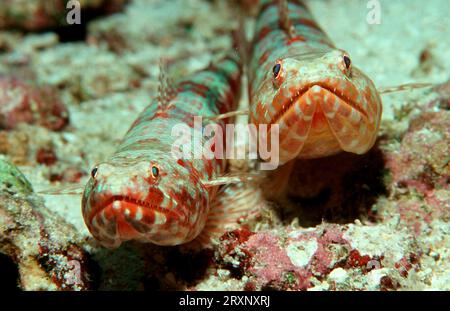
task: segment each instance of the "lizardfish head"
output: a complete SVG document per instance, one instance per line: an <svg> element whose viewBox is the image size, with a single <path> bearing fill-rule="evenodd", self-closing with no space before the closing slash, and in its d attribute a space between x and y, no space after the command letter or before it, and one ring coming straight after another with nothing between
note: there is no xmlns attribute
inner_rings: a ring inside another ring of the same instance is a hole
<svg viewBox="0 0 450 311"><path fill-rule="evenodd" d="M125 240L135 240L162 245L175 245L187 242L195 238L204 226L208 209L209 193L192 174L187 163L182 160L175 160L163 154L158 159L150 161L132 161L128 159L97 164L92 170L90 179L85 188L82 201L82 209L85 222L92 235L105 247L117 247Z"/></svg>
<svg viewBox="0 0 450 311"><path fill-rule="evenodd" d="M368 77L353 65L349 55L345 52L340 50L335 50L295 55L268 62L264 68L267 72L264 78L256 79L252 86L252 101L250 117L253 124L279 124L280 164L295 158L318 158L344 151L360 154L367 152L375 142L382 112L381 100L374 84Z"/></svg>

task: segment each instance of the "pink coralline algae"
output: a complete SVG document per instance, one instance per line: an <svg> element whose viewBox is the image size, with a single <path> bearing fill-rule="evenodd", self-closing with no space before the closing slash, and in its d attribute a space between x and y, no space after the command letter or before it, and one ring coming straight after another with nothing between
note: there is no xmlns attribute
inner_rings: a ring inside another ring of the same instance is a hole
<svg viewBox="0 0 450 311"><path fill-rule="evenodd" d="M312 273L303 268L294 265L289 257L287 252L279 244L278 238L269 234L263 234L257 235L250 239L240 251L242 252L246 250L250 253L254 253L254 258L255 264L250 267L248 271L258 277L257 283L260 283L262 288L285 289L304 289L310 286L308 279Z"/></svg>
<svg viewBox="0 0 450 311"><path fill-rule="evenodd" d="M424 112L410 122L409 130L403 137L399 150L386 155L387 167L391 170L393 195L398 198L397 209L403 222L417 235L421 234L430 224L434 219L445 219L449 213L449 207L445 192L448 187L450 179L449 161L450 119L447 111L441 112Z"/></svg>
<svg viewBox="0 0 450 311"><path fill-rule="evenodd" d="M6 76L0 76L0 128L5 129L11 129L16 128L19 123L36 124L47 128L51 130L61 130L69 123L69 114L67 109L60 99L56 89L52 87L48 86L39 87L32 84L14 77Z"/></svg>
<svg viewBox="0 0 450 311"><path fill-rule="evenodd" d="M450 121L448 114L439 112L424 112L418 117L411 121L409 129L403 138L400 149L397 153L389 156L388 165L392 172L394 181L400 187L410 187L423 194L426 195L435 188L444 188L449 181L448 160L449 153L448 144L450 140Z"/></svg>
<svg viewBox="0 0 450 311"><path fill-rule="evenodd" d="M363 276L374 270L383 268L385 256L377 254L368 254L364 248L358 249L344 234L349 234L349 228L354 226L344 226L329 224L325 224L312 229L291 229L284 233L270 231L246 234L247 238L243 240L231 238L232 243L223 243L216 253L216 261L221 267L240 271L240 278L246 276L248 280L245 286L250 290L268 289L281 290L306 290L314 287L317 283L327 279L334 269L339 269ZM386 289L392 289L398 280L384 280ZM221 241L228 240L229 233L223 237ZM391 250L386 249L386 254L390 255ZM230 235L236 237L236 232ZM392 264L392 269L397 268ZM360 289L365 289L362 284ZM329 282L333 287L333 281ZM381 289L381 283L377 285Z"/></svg>

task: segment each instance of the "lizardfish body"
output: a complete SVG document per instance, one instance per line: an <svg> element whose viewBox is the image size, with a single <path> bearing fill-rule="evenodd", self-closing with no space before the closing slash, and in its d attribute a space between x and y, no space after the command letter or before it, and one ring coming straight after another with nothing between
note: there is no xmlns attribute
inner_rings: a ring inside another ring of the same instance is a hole
<svg viewBox="0 0 450 311"><path fill-rule="evenodd" d="M226 164L224 159L195 158L191 151L190 157L179 159L173 156L172 149L177 138L171 132L176 125L185 124L194 132L194 116L210 117L236 109L239 95L241 68L238 60L231 56L223 59L213 66L193 74L176 85L173 95L155 99L139 116L128 131L116 151L110 158L99 164L92 170L92 175L85 188L82 201L82 210L85 222L92 235L103 245L109 247L117 247L125 240L135 240L162 245L175 245L189 242L196 238L203 229L209 213L211 204L217 194L218 186L206 187L203 182L213 179L224 172ZM223 121L218 121L219 126L224 126Z"/></svg>
<svg viewBox="0 0 450 311"><path fill-rule="evenodd" d="M250 121L255 124L279 124L280 163L283 164L295 158L318 158L344 151L360 154L367 152L375 143L382 111L381 99L372 81L351 63L348 53L335 47L331 41L313 19L305 5L300 1L271 1L263 1L257 20L255 37L250 65Z"/></svg>

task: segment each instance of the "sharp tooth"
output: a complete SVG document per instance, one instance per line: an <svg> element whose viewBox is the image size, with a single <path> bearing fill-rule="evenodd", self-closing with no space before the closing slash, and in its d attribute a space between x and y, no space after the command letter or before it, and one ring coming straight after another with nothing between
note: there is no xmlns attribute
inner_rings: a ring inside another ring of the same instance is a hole
<svg viewBox="0 0 450 311"><path fill-rule="evenodd" d="M165 224L166 222L166 217L165 215L161 213L155 212L154 215L154 224Z"/></svg>
<svg viewBox="0 0 450 311"><path fill-rule="evenodd" d="M140 207L138 207L135 214L135 219L136 221L140 221L143 217L142 210Z"/></svg>
<svg viewBox="0 0 450 311"><path fill-rule="evenodd" d="M121 205L120 201L114 201L113 204L112 208L116 210L120 209Z"/></svg>

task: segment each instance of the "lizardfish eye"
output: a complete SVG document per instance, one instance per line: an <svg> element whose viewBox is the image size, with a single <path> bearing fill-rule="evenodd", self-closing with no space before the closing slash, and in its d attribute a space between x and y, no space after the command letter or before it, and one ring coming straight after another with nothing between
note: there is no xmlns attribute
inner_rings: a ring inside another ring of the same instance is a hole
<svg viewBox="0 0 450 311"><path fill-rule="evenodd" d="M159 175L159 171L158 167L153 165L151 169L151 173L154 178L157 178Z"/></svg>
<svg viewBox="0 0 450 311"><path fill-rule="evenodd" d="M276 63L272 69L273 73L273 75L275 79L278 78L279 75L281 70L281 65L282 64L278 63L277 64Z"/></svg>
<svg viewBox="0 0 450 311"><path fill-rule="evenodd" d="M97 174L98 168L99 167L94 167L91 171L91 176L94 180Z"/></svg>
<svg viewBox="0 0 450 311"><path fill-rule="evenodd" d="M343 56L343 60L347 69L350 69L351 64L351 60L350 60L349 56L345 55Z"/></svg>

